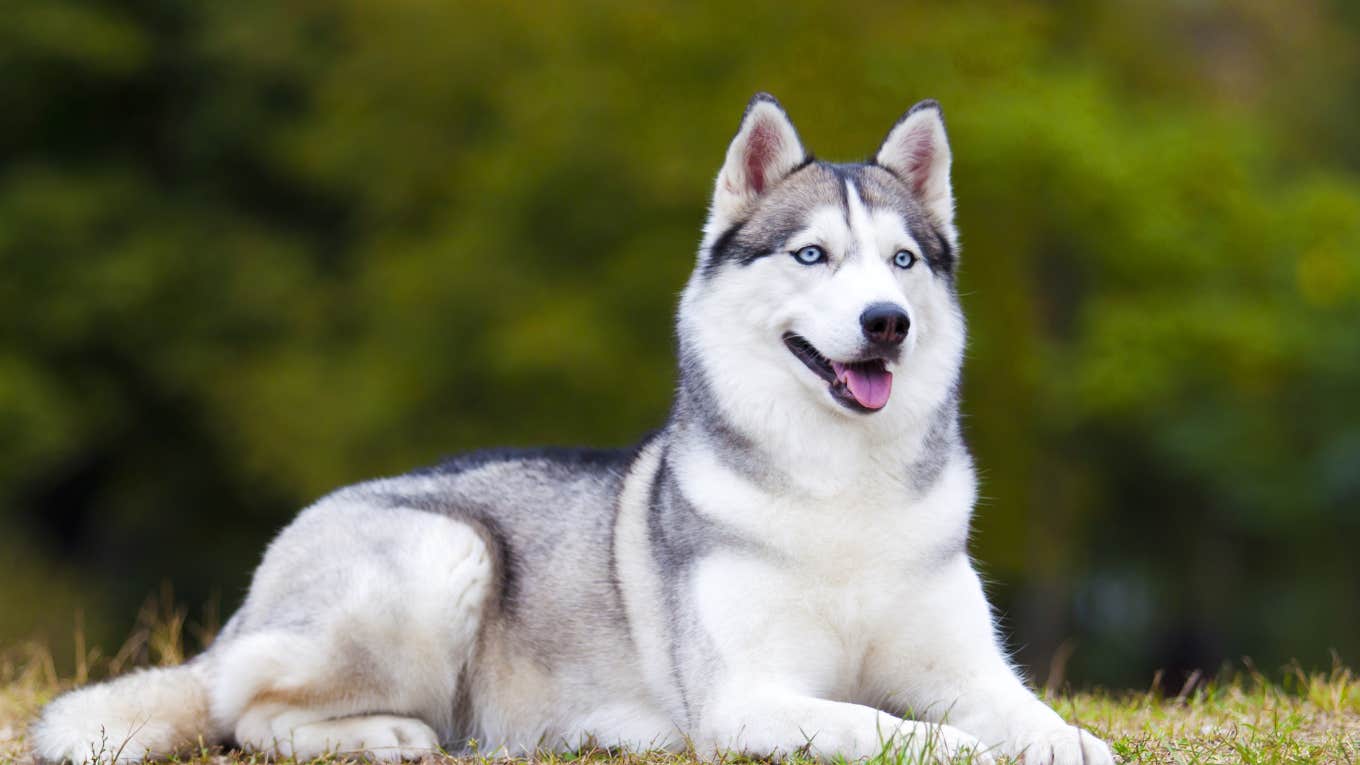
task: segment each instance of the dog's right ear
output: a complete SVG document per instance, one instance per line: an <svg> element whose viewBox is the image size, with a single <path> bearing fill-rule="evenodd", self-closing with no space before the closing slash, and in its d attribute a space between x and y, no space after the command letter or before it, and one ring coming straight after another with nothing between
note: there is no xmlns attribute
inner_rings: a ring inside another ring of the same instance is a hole
<svg viewBox="0 0 1360 765"><path fill-rule="evenodd" d="M748 104L739 131L729 147L724 165L717 178L710 219L724 228L742 217L743 213L763 194L808 159L794 126L776 99L767 93L757 93Z"/></svg>

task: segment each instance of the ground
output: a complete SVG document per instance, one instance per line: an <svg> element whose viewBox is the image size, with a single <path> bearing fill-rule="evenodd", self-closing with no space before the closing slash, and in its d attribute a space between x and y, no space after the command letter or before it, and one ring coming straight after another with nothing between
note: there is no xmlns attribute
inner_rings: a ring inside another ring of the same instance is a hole
<svg viewBox="0 0 1360 765"><path fill-rule="evenodd" d="M1251 667L1221 671L1217 680L1206 682L1196 674L1181 689L1163 692L1155 682L1152 691L1116 693L1088 692L1051 694L1048 699L1066 719L1078 722L1109 742L1119 760L1125 763L1360 763L1360 678L1338 662L1328 673L1308 673L1298 669L1284 669L1271 680ZM148 619L157 625L139 631L123 650L109 659L80 662L74 679L59 680L50 653L37 646L0 654L0 765L34 762L25 745L25 728L41 705L62 689L90 674L92 665L101 673L120 671L137 662L172 664L182 660L183 615L174 613L169 619ZM657 753L637 754L586 752L577 755L540 757L533 765L564 765L569 762L596 765L697 765L692 756ZM190 765L241 765L263 761L263 757L231 751L207 750L179 760ZM481 765L495 758L433 754L422 765ZM322 762L346 762L338 756ZM905 765L885 762L870 765Z"/></svg>

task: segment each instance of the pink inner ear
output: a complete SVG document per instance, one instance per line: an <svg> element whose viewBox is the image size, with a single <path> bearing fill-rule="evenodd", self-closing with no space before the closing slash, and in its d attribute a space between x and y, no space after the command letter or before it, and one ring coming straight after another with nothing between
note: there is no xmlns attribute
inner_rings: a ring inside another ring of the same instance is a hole
<svg viewBox="0 0 1360 765"><path fill-rule="evenodd" d="M777 127L764 121L759 121L753 126L746 143L745 158L745 170L747 185L756 194L762 193L767 181L766 172L783 145Z"/></svg>
<svg viewBox="0 0 1360 765"><path fill-rule="evenodd" d="M911 180L913 190L917 195L921 195L929 178L931 166L935 153L931 132L927 130L914 135L909 136L907 153L908 175Z"/></svg>

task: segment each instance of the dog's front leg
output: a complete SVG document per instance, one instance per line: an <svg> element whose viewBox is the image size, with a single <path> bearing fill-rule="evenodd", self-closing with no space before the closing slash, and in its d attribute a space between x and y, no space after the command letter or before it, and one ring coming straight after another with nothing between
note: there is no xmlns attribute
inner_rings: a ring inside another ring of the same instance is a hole
<svg viewBox="0 0 1360 765"><path fill-rule="evenodd" d="M758 692L749 686L716 696L702 711L697 744L702 755L733 751L757 757L782 756L803 752L827 763L841 756L852 762L886 753L905 753L908 762L950 762L961 755L973 757L968 762L985 763L993 762L976 738L948 725L903 720L867 706L833 701L770 689Z"/></svg>
<svg viewBox="0 0 1360 765"><path fill-rule="evenodd" d="M1095 736L1068 723L1027 689L1002 651L981 584L965 554L929 573L919 588L920 599L901 613L883 639L884 650L874 652L873 677L896 707L921 719L945 721L973 735L998 753L1013 757L1025 756L1025 762L1082 765L1104 765L1113 761L1109 748Z"/></svg>

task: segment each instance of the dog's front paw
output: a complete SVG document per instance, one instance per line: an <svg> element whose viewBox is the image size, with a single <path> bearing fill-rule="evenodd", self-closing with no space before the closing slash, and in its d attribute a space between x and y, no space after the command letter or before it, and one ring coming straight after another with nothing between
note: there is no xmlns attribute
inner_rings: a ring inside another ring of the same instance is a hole
<svg viewBox="0 0 1360 765"><path fill-rule="evenodd" d="M1108 746L1098 738L1086 731L1074 726L1063 726L1040 731L1022 737L1012 745L1013 752L1027 765L1113 765L1114 759Z"/></svg>

